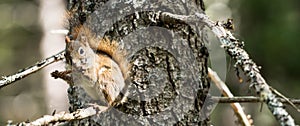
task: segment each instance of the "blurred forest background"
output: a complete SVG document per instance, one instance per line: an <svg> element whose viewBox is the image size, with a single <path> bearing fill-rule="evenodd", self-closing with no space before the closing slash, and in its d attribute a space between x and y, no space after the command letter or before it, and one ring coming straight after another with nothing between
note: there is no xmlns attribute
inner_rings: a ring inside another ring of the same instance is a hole
<svg viewBox="0 0 300 126"><path fill-rule="evenodd" d="M262 74L270 85L288 97L293 98L300 98L300 75L300 48L300 14L300 0L271 0L205 0L207 13L214 20L226 20L233 17L235 26L234 35L245 42L245 48L256 63L262 67ZM40 1L34 0L0 0L0 76L7 75L17 72L19 69L27 67L42 59L40 46L43 35L39 14L40 12ZM0 90L0 125L4 125L8 119L16 122L29 120L33 120L45 114L52 114L46 109L50 106L45 99L45 88L41 71ZM260 113L260 103L249 103L244 104L246 113L251 114L254 120L254 125L278 125L276 121L265 105ZM218 104L211 118L214 125L234 125L235 118L229 104ZM239 84L235 75L233 67L228 67L227 79L226 82L235 95L251 95L255 93L249 91L247 83ZM288 110L295 119L297 124L300 124L300 114L294 109L288 106ZM228 60L229 64L233 65L232 61Z"/></svg>

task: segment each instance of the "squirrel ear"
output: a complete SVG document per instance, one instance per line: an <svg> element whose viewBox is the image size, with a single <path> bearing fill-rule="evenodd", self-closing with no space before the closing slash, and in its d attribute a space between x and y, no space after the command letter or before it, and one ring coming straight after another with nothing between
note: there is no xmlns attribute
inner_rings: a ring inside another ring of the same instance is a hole
<svg viewBox="0 0 300 126"><path fill-rule="evenodd" d="M70 36L72 36L71 40L73 40L77 38L80 33L84 31L84 27L81 25L74 27L70 30L69 35Z"/></svg>

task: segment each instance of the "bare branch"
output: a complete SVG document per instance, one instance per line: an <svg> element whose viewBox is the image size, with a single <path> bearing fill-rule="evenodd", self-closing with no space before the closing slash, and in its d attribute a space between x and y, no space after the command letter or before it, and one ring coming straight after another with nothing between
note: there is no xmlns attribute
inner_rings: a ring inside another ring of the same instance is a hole
<svg viewBox="0 0 300 126"><path fill-rule="evenodd" d="M215 72L209 68L208 69L208 75L211 79L217 86L222 92L223 95L230 98L234 97L234 96L226 85L219 77L216 72ZM236 114L238 118L240 123L242 123L242 125L247 126L251 126L253 122L253 120L248 118L249 116L246 115L242 107L239 103L231 103L231 106Z"/></svg>
<svg viewBox="0 0 300 126"><path fill-rule="evenodd" d="M74 112L73 113L61 112L57 114L51 115L47 115L43 116L43 117L31 122L24 122L16 124L8 124L8 126L35 126L48 125L52 124L53 125L62 125L71 121L83 119L88 117L96 115L106 111L107 109L107 107L103 106L95 106L93 105L90 107L82 109L78 109Z"/></svg>
<svg viewBox="0 0 300 126"><path fill-rule="evenodd" d="M300 112L300 109L289 99L278 91L272 87L269 88L274 92L272 93L274 93L278 96L282 98L294 108L299 112Z"/></svg>
<svg viewBox="0 0 300 126"><path fill-rule="evenodd" d="M241 103L255 103L264 102L260 97L248 96L237 96L233 97L212 97L213 100L218 102L221 103L236 103L234 102ZM300 105L300 99L289 99L289 101L286 100L282 98L280 98L279 101L285 104L291 104L288 102L292 102L294 104Z"/></svg>
<svg viewBox="0 0 300 126"><path fill-rule="evenodd" d="M250 58L248 54L243 48L243 43L241 42L233 36L230 32L230 31L225 30L221 24L217 23L215 23L209 19L207 15L198 13L196 15L200 21L201 22L205 23L213 32L219 39L223 47L229 55L230 57L236 61L236 65L242 68L243 72L250 78L252 86L264 101L267 105L272 113L282 126L283 125L294 126L295 124L294 120L285 109L282 103L276 95L272 91L270 87L260 73L259 68Z"/></svg>
<svg viewBox="0 0 300 126"><path fill-rule="evenodd" d="M3 76L1 80L0 81L0 89L6 86L23 78L29 75L38 71L48 65L61 60L65 58L64 57L65 51L62 51L52 56L38 62L34 65L26 68L24 69L18 70L20 71L12 75L8 76Z"/></svg>
<svg viewBox="0 0 300 126"><path fill-rule="evenodd" d="M71 121L83 119L85 118L99 114L106 110L108 108L104 107L100 108L102 106L94 106L93 104L93 106L83 109L79 109L72 113L62 112L52 115L47 115L43 116L43 117L31 122L24 122L17 124L11 124L12 122L9 123L8 126L25 126L46 125L52 124L57 125L66 123L67 121ZM217 101L220 103L232 103L236 102L245 103L245 102L249 103L257 102L261 102L262 99L258 97L248 96L245 96L241 97L230 97L232 98L226 97L212 97L212 100ZM298 99L292 99L291 101L295 104L300 104L300 100ZM279 99L284 103L286 103L288 102L283 99Z"/></svg>

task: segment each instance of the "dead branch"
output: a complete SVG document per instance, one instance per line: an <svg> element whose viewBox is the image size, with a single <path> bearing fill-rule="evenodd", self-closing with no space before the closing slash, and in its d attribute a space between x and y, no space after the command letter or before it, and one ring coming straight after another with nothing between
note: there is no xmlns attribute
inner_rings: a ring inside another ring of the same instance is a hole
<svg viewBox="0 0 300 126"><path fill-rule="evenodd" d="M203 14L196 14L196 15L200 22L202 22L206 24L213 32L219 39L223 47L231 58L236 61L236 65L237 65L241 68L245 75L249 77L251 81L251 85L264 101L265 102L272 113L281 125L285 125L294 126L295 124L294 120L285 109L282 103L276 95L272 91L270 87L260 73L259 68L250 58L248 54L243 48L243 42L241 42L232 35L230 31L224 29L224 28L221 24L217 23L214 22L209 19L207 15Z"/></svg>
<svg viewBox="0 0 300 126"><path fill-rule="evenodd" d="M260 97L248 96L237 96L233 97L212 97L213 100L219 103L256 103L265 102ZM294 104L300 105L300 99L289 99L289 101L286 100L282 98L279 98L279 101L285 104L291 104L288 102L292 102Z"/></svg>
<svg viewBox="0 0 300 126"><path fill-rule="evenodd" d="M12 122L9 123L8 126L27 126L46 125L52 124L56 125L63 124L67 123L67 121L72 121L77 120L84 119L88 117L96 115L102 113L104 109L98 108L94 106L83 109L78 109L74 112L72 113L62 112L52 115L46 115L34 121L30 122L23 122L16 124L12 124ZM236 102L243 103L256 103L261 102L262 99L258 97L248 96L242 96L240 97L212 97L212 101L213 100L220 103L238 103ZM295 104L300 104L300 100L298 99L291 99L291 101ZM283 99L280 99L281 102L286 103L287 103L287 101Z"/></svg>
<svg viewBox="0 0 300 126"><path fill-rule="evenodd" d="M16 124L7 124L7 126L33 126L50 125L62 125L67 123L70 121L78 120L82 119L95 115L102 113L108 107L96 106L92 106L87 108L82 109L78 109L74 112L73 113L61 112L57 114L51 115L46 115L34 121L30 122L23 122Z"/></svg>
<svg viewBox="0 0 300 126"><path fill-rule="evenodd" d="M215 72L209 68L208 69L208 75L211 79L217 86L222 92L222 93L225 97L229 97L230 98L234 97L234 96L231 92L227 86L219 77L216 72ZM232 108L233 108L234 111L238 118L240 123L242 123L242 125L247 126L251 126L253 124L253 120L248 118L250 116L247 116L242 107L239 103L230 103Z"/></svg>
<svg viewBox="0 0 300 126"><path fill-rule="evenodd" d="M3 76L1 80L0 81L0 89L19 80L20 80L25 77L36 72L45 67L53 63L61 60L65 58L64 57L65 51L62 51L52 56L38 62L34 65L20 70L16 73L12 75L7 76Z"/></svg>

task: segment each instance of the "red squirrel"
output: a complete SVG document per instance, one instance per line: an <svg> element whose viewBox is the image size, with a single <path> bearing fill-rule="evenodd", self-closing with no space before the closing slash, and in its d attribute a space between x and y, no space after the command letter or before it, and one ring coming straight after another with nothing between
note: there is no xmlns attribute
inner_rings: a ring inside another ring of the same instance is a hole
<svg viewBox="0 0 300 126"><path fill-rule="evenodd" d="M119 103L124 100L124 97L118 98L121 92L124 96L126 92L122 92L124 88L126 88L125 80L128 78L128 73L130 66L126 59L126 52L118 47L120 46L116 41L105 38L98 40L96 38L91 31L83 26L75 28L72 36L77 39L72 40L68 37L66 37L66 52L69 53L72 66L72 74L75 85L78 85L83 87L87 94L95 100L105 101L109 106L113 106ZM76 81L80 82L77 84L76 83ZM76 76L76 72L79 76Z"/></svg>

